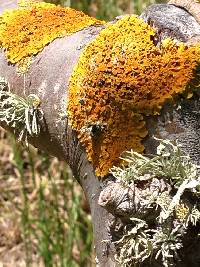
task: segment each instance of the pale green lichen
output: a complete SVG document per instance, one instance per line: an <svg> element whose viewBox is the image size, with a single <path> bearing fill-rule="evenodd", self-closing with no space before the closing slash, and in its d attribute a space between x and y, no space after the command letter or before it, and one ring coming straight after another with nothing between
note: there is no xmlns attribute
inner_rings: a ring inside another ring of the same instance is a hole
<svg viewBox="0 0 200 267"><path fill-rule="evenodd" d="M180 144L174 144L170 141L166 140L159 140L160 144L157 149L157 155L150 158L139 154L133 151L127 152L123 159L125 164L124 167L112 167L111 172L115 178L125 186L136 186L141 182L145 191L153 180L153 179L162 180L169 185L162 191L158 190L156 194L150 190L151 194L144 193L140 201L140 209L130 221L125 228L121 239L115 242L117 251L116 258L121 266L138 266L145 261L153 258L162 261L164 267L173 266L177 260L179 251L183 246L183 240L189 230L190 226L195 226L200 219L199 190L200 183L199 170L199 166L193 163L189 157L181 149ZM148 214L148 210L152 215L150 221L147 215L144 219L144 213ZM188 192L193 195L192 202L187 196Z"/></svg>
<svg viewBox="0 0 200 267"><path fill-rule="evenodd" d="M40 125L43 118L43 112L40 107L41 102L38 96L31 94L24 98L10 92L8 83L4 78L0 77L0 122L4 123L15 130L13 131L18 135L18 139L21 141L23 140L27 141L28 136L35 136L39 135L40 131Z"/></svg>

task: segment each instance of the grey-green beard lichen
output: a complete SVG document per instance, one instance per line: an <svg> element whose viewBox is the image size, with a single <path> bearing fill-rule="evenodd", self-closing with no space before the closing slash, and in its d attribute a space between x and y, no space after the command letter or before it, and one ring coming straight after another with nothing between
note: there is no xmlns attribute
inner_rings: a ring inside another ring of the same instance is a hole
<svg viewBox="0 0 200 267"><path fill-rule="evenodd" d="M123 159L125 163L125 167L115 167L111 169L111 172L116 179L125 186L132 188L136 187L141 190L139 207L135 214L130 218L130 223L127 224L123 231L122 237L118 241L114 242L117 252L116 259L120 266L140 266L141 263L149 259L158 259L162 262L164 267L173 266L178 257L179 249L183 247L183 239L189 229L189 226L196 225L200 218L200 207L199 203L200 193L200 187L199 166L193 163L189 157L181 150L181 146L168 140L162 140L156 139L161 143L157 148L157 155L149 157L142 155L132 151L126 153ZM187 197L188 192L193 195L193 202ZM162 190L162 183L165 183Z"/></svg>
<svg viewBox="0 0 200 267"><path fill-rule="evenodd" d="M5 123L9 127L13 128L14 132L18 137L18 140L28 142L28 136L38 136L40 132L40 125L43 118L43 112L40 107L41 102L37 95L31 94L24 98L10 92L9 83L2 77L0 77L0 122Z"/></svg>

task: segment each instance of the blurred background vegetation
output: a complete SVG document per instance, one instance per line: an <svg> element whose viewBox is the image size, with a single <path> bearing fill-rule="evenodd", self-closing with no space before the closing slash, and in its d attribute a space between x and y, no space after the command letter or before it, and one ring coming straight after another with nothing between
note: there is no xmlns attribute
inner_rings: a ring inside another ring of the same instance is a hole
<svg viewBox="0 0 200 267"><path fill-rule="evenodd" d="M140 14L145 7L153 3L155 3L155 0L80 0L46 0L46 2L52 2L50 3L60 4L64 6L69 6L75 9L78 9L92 16L105 20L111 20L115 17L124 14L129 14L131 13Z"/></svg>
<svg viewBox="0 0 200 267"><path fill-rule="evenodd" d="M20 146L11 135L4 132L4 130L0 129L0 267L23 267L27 266L36 267L79 267L90 267L95 266L95 257L93 252L91 219L89 209L79 186L73 179L71 172L66 164L55 159L30 146L29 148ZM106 20L111 20L115 17L122 14L133 13L140 14L145 7L154 2L154 0L55 0L48 0L46 1L67 6L81 10L90 15Z"/></svg>

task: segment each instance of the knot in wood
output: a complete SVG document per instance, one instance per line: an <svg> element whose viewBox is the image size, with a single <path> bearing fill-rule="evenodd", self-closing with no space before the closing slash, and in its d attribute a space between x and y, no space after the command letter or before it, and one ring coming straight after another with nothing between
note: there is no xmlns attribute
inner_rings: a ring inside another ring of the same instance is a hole
<svg viewBox="0 0 200 267"><path fill-rule="evenodd" d="M104 188L100 194L98 202L99 205L103 207L107 210L114 215L121 216L129 216L135 212L135 206L134 202L135 198L134 190L133 189L118 182L111 182Z"/></svg>

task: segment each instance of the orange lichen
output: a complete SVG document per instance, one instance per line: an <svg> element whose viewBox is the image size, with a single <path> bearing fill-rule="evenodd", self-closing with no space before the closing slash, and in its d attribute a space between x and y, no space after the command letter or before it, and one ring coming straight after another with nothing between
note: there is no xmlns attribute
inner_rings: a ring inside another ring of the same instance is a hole
<svg viewBox="0 0 200 267"><path fill-rule="evenodd" d="M139 152L143 151L142 141L147 134L147 130L145 126L145 116L158 113L164 103L175 95L184 91L188 83L193 76L193 71L196 67L199 56L199 47L193 46L189 47L181 43L177 44L169 39L164 40L160 47L156 46L153 41L156 32L148 25L136 16L127 16L102 31L101 31L97 38L86 47L80 58L71 77L68 108L69 119L71 127L77 131L80 142L84 145L89 159L93 164L96 170L96 174L103 177L108 174L110 168L120 162L119 158L124 151L132 149Z"/></svg>
<svg viewBox="0 0 200 267"><path fill-rule="evenodd" d="M0 17L0 47L5 50L8 62L17 63L31 56L36 54L44 48L48 44L54 40L54 39L72 34L88 26L95 24L101 24L102 22L90 17L79 11L74 10L70 8L66 8L47 3L34 3L26 5L15 10L7 11Z"/></svg>

